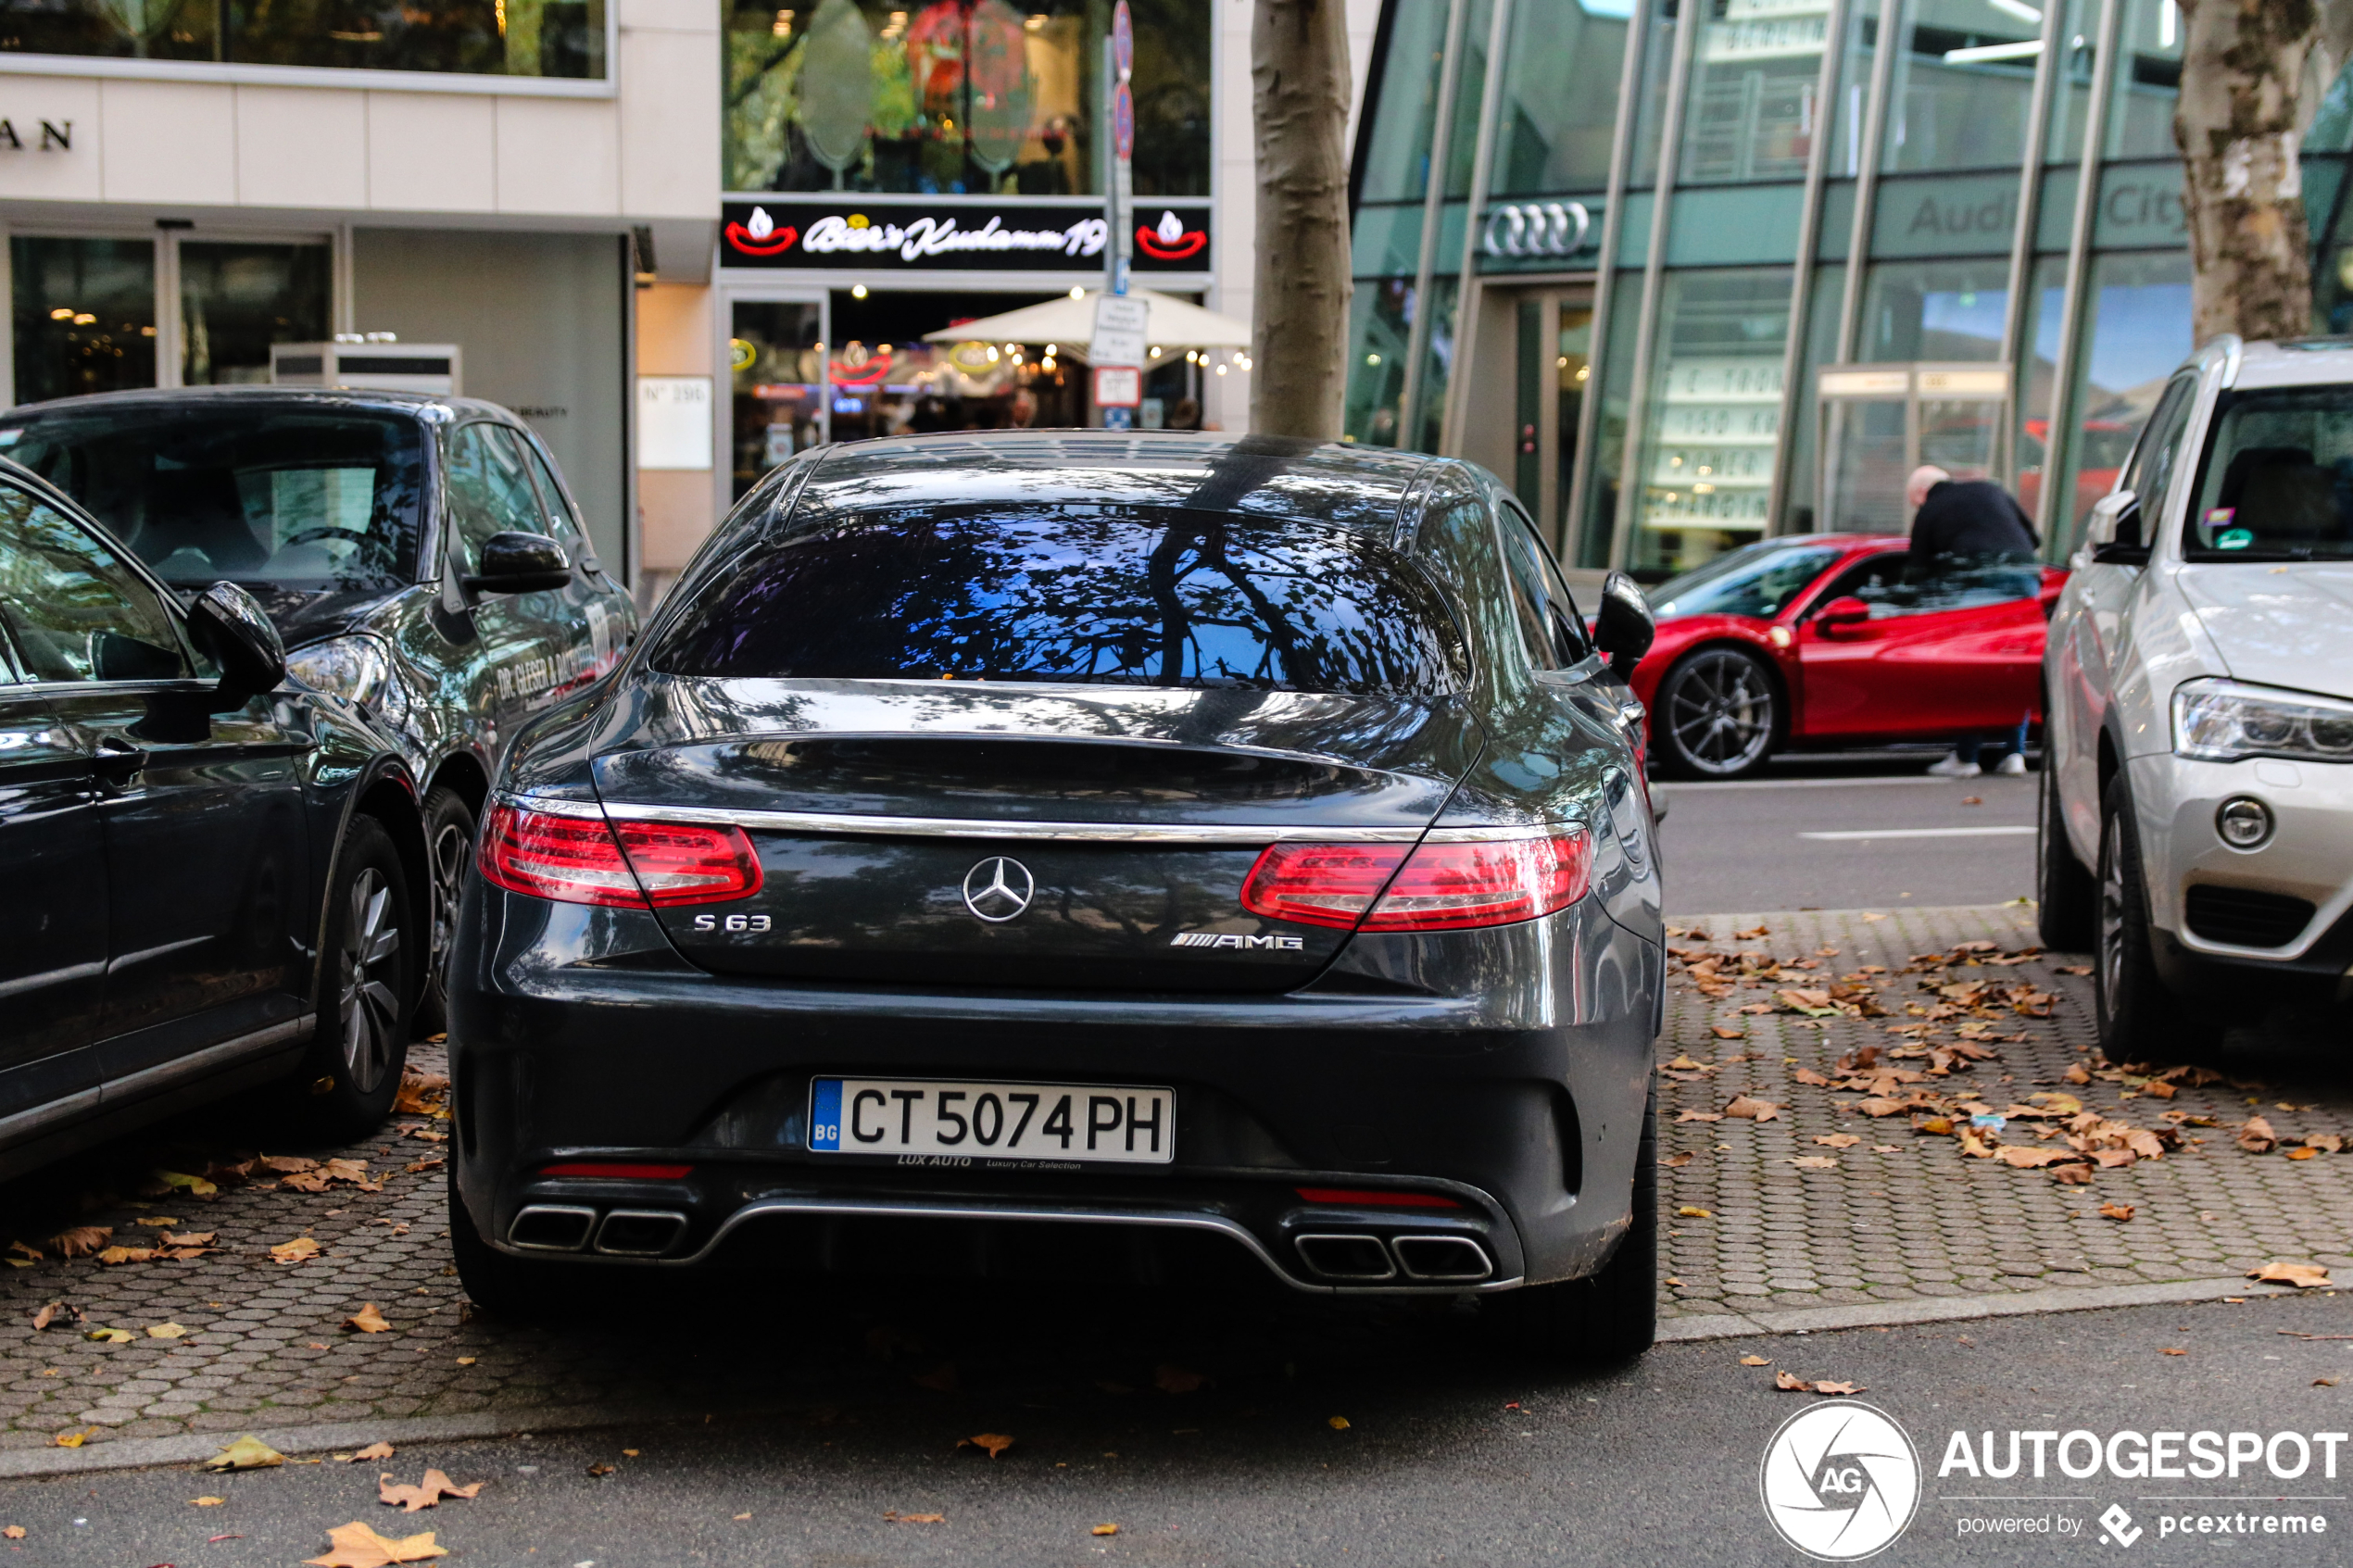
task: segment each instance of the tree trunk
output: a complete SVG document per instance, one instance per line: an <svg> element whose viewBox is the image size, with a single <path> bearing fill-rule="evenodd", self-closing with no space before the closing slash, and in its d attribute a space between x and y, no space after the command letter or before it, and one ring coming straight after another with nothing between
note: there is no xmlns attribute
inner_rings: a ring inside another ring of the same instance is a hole
<svg viewBox="0 0 2353 1568"><path fill-rule="evenodd" d="M1350 85L1344 0L1255 0L1252 50L1257 183L1251 421L1255 433L1336 440L1340 432L1345 345L1351 292L1347 200L1348 157L1344 138Z"/></svg>
<svg viewBox="0 0 2353 1568"><path fill-rule="evenodd" d="M2251 340L2299 337L2313 331L2309 229L2301 192L2298 136L2317 104L2309 69L2314 62L2341 63L2353 8L2346 0L2176 0L2184 20L2183 57L2173 132L2185 161L2185 210L2192 255L2194 337L2199 343L2225 332Z"/></svg>

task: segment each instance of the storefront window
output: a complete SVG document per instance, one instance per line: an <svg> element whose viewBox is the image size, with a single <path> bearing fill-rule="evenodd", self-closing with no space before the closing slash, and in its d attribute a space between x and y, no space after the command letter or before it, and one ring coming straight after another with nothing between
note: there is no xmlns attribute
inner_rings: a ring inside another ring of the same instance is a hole
<svg viewBox="0 0 2353 1568"><path fill-rule="evenodd" d="M1610 563L1615 522L1618 516L1626 442L1629 428L1630 395L1639 313L1635 308L1615 307L1610 316L1594 443L1590 455L1584 513L1571 554L1579 568L1601 569ZM1614 297L1619 302L1639 302L1642 275L1631 270L1619 272L1614 281Z"/></svg>
<svg viewBox="0 0 2353 1568"><path fill-rule="evenodd" d="M601 81L606 75L607 19L602 0L0 0L0 51L107 57Z"/></svg>
<svg viewBox="0 0 2353 1568"><path fill-rule="evenodd" d="M892 0L827 0L793 9L733 0L726 35L724 171L728 189L1054 195L1100 194L1109 160L1109 127L1097 108L1110 9L1083 0L940 0L921 8L893 8ZM1207 8L1181 0L1129 0L1136 35L1134 188L1140 196L1206 195L1209 177L1209 21Z"/></svg>
<svg viewBox="0 0 2353 1568"><path fill-rule="evenodd" d="M1448 138L1446 195L1452 199L1468 196L1475 165L1489 58L1488 40L1491 30L1494 0L1467 0L1463 38L1463 62L1455 82L1452 126Z"/></svg>
<svg viewBox="0 0 2353 1568"><path fill-rule="evenodd" d="M1831 178L1856 179L1860 175L1867 111L1867 98L1872 79L1878 29L1876 8L1869 5L1850 6L1839 77L1830 114L1831 140L1827 169Z"/></svg>
<svg viewBox="0 0 2353 1568"><path fill-rule="evenodd" d="M182 241L178 246L182 313L182 381L189 385L270 382L270 347L273 343L321 341L329 334L331 256L326 245L222 244Z"/></svg>
<svg viewBox="0 0 2353 1568"><path fill-rule="evenodd" d="M1642 45L1644 52L1638 84L1640 95L1635 108L1633 154L1629 163L1629 182L1636 187L1655 184L1662 143L1662 127L1682 0L1655 0L1649 12L1651 19Z"/></svg>
<svg viewBox="0 0 2353 1568"><path fill-rule="evenodd" d="M1507 196L1592 192L1606 186L1623 58L1633 0L1567 0L1551 5L1519 6L1513 15L1502 104L1497 124L1491 194Z"/></svg>
<svg viewBox="0 0 2353 1568"><path fill-rule="evenodd" d="M2096 59L2096 36L2101 0L2068 0L2059 36L2060 54L2050 75L2052 96L2046 137L2045 158L2047 163L2079 164L2082 154L2084 132L2091 100L2090 88Z"/></svg>
<svg viewBox="0 0 2353 1568"><path fill-rule="evenodd" d="M1377 83L1367 109L1376 115L1360 179L1359 200L1365 203L1419 201L1425 194L1440 86L1443 71L1448 0L1392 0L1391 32L1380 82Z"/></svg>
<svg viewBox="0 0 2353 1568"><path fill-rule="evenodd" d="M1395 447L1402 406L1403 387L1416 295L1413 281L1407 277L1357 281L1351 304L1351 359L1342 424L1348 439L1370 445Z"/></svg>
<svg viewBox="0 0 2353 1568"><path fill-rule="evenodd" d="M17 403L151 386L156 382L155 245L145 240L99 240L19 236L11 238L14 362Z"/></svg>
<svg viewBox="0 0 2353 1568"><path fill-rule="evenodd" d="M730 332L731 398L731 495L740 500L770 469L824 440L825 377L821 331L822 308L817 303L736 299L731 306Z"/></svg>
<svg viewBox="0 0 2353 1568"><path fill-rule="evenodd" d="M1433 278L1428 303L1432 315L1428 329L1427 349L1416 398L1418 428L1407 444L1416 450L1433 453L1439 451L1453 359L1455 354L1455 311L1458 291L1458 278L1449 275Z"/></svg>
<svg viewBox="0 0 2353 1568"><path fill-rule="evenodd" d="M1894 62L1883 169L1889 172L2015 167L2021 157L2037 59L2042 50L2040 8L2020 3L1999 6L1989 0L1905 0L1900 33L1905 44Z"/></svg>
<svg viewBox="0 0 2353 1568"><path fill-rule="evenodd" d="M2093 503L2110 489L2131 446L2172 373L2192 351L2191 267L2186 252L2108 254L2092 258L2083 350L2076 392L2074 449L2062 455L2063 471L2072 472L2071 505L2059 510L2056 522L2070 546Z"/></svg>
<svg viewBox="0 0 2353 1568"><path fill-rule="evenodd" d="M1073 427L1086 424L1085 371L1045 349L1062 345L1029 345L973 336L940 342L926 341L930 332L1033 306L1053 297L1032 295L947 295L915 291L875 291L861 299L851 292L834 293L830 313L831 439L838 442L911 433L1013 428ZM1163 390L1147 387L1161 398L1162 423L1166 424L1175 401Z"/></svg>
<svg viewBox="0 0 2353 1568"><path fill-rule="evenodd" d="M2007 258L1990 257L1965 260L1884 262L1872 266L1865 284L1862 332L1856 352L1857 360L1878 362L1994 360L2000 358L2008 272Z"/></svg>
<svg viewBox="0 0 2353 1568"><path fill-rule="evenodd" d="M1802 401L1797 430L1793 433L1791 479L1784 500L1783 525L1785 532L1810 533L1821 528L1817 469L1819 420L1816 406ZM1806 345L1801 366L1800 384L1810 400L1821 367L1835 360L1845 272L1844 267L1834 265L1815 268Z"/></svg>
<svg viewBox="0 0 2353 1568"><path fill-rule="evenodd" d="M2174 0L2124 0L2117 71L2104 140L2108 158L2175 158L2180 155L2173 135L2173 117L2181 81L2183 22Z"/></svg>
<svg viewBox="0 0 2353 1568"><path fill-rule="evenodd" d="M1802 178L1818 126L1818 84L1831 0L1711 0L1691 75L1685 139L1677 179L1683 184Z"/></svg>
<svg viewBox="0 0 2353 1568"><path fill-rule="evenodd" d="M1792 276L1788 268L1670 273L1663 279L1631 565L1639 572L1665 574L1689 570L1723 550L1753 540L1766 528L1783 387L1782 358L1789 320Z"/></svg>

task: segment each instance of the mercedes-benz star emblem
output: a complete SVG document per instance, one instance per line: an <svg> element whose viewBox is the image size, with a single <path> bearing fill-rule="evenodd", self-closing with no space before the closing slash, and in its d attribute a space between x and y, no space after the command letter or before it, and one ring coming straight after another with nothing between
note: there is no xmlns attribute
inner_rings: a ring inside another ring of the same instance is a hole
<svg viewBox="0 0 2353 1568"><path fill-rule="evenodd" d="M985 922L1000 923L1015 919L1028 908L1034 896L1034 879L1026 866L1011 858L998 857L980 861L969 871L962 887L964 901L973 913Z"/></svg>

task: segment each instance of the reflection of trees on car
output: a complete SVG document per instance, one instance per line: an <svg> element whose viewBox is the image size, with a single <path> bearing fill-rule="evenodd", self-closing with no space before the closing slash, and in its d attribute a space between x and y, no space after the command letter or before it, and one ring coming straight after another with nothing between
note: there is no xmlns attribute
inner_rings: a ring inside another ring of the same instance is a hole
<svg viewBox="0 0 2353 1568"><path fill-rule="evenodd" d="M943 517L936 508L903 516L882 512L768 547L678 628L654 656L657 667L677 674L785 678L998 680L1394 694L1443 693L1459 685L1459 633L1434 586L1384 546L1347 530L1256 528L1219 514L1174 508L1008 509Z"/></svg>

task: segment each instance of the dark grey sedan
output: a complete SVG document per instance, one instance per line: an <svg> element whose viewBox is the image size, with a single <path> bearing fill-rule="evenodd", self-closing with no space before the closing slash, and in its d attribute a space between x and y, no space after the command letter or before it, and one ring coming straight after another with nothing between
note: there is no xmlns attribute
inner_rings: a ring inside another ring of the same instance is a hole
<svg viewBox="0 0 2353 1568"><path fill-rule="evenodd" d="M0 417L0 451L57 484L97 516L165 581L187 595L228 579L261 601L289 648L288 672L305 686L348 699L400 743L410 775L424 782L431 947L417 1025L427 1034L442 1027L443 985L459 890L489 783L511 737L531 716L609 670L635 633L637 615L624 587L604 573L553 462L532 432L506 409L477 400L394 393L232 387L112 394L26 406Z"/></svg>
<svg viewBox="0 0 2353 1568"><path fill-rule="evenodd" d="M452 972L453 1236L468 1292L501 1311L590 1297L612 1272L737 1266L811 1275L885 1273L1171 1277L1230 1264L1311 1292L1483 1293L1546 1348L1633 1353L1653 1338L1655 1249L1651 1058L1663 989L1658 863L1625 670L1648 644L1648 610L1622 578L1604 596L1597 648L1531 523L1490 475L1459 463L1277 439L1077 432L888 440L811 453L773 473L710 541L616 677L538 721L511 754L493 798Z"/></svg>

